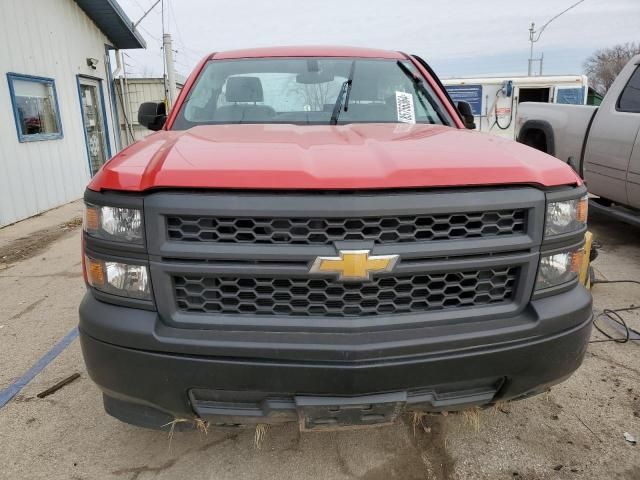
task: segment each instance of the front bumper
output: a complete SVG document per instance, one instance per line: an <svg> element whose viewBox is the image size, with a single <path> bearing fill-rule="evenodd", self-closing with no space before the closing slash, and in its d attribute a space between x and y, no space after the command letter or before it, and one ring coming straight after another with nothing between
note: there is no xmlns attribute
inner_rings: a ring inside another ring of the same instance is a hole
<svg viewBox="0 0 640 480"><path fill-rule="evenodd" d="M370 337L365 333L341 334L345 341L335 345L329 358L334 358L336 350L343 350L343 360L321 361L317 349L307 357L299 351L295 359L286 353L278 360L277 351L289 352L283 337L280 343L273 343L271 356L251 355L267 347L252 349L252 332L242 332L245 342L225 341L227 333L180 329L183 338L178 338L159 321L157 313L106 304L87 294L80 308L80 339L88 373L104 392L105 407L110 414L129 423L158 428L177 418L201 417L215 424L273 423L296 420L299 415L313 428L319 405L335 403L344 407L366 405L366 411L386 403L394 406L380 411L397 413L397 407L430 411L453 410L534 395L568 377L582 362L591 332L591 296L581 285L566 292L532 301L523 312L475 335L463 330L464 325L439 327L432 330L406 331L403 339L387 331L387 343L369 343ZM349 422L356 422L367 414L349 412ZM370 417L385 418L384 413Z"/></svg>

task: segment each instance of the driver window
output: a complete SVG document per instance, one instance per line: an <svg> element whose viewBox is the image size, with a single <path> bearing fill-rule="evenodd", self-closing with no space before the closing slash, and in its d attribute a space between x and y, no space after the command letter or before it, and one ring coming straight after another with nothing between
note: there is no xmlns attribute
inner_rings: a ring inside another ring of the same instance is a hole
<svg viewBox="0 0 640 480"><path fill-rule="evenodd" d="M623 91L618 102L618 110L623 112L640 113L640 67L638 67L633 74Z"/></svg>

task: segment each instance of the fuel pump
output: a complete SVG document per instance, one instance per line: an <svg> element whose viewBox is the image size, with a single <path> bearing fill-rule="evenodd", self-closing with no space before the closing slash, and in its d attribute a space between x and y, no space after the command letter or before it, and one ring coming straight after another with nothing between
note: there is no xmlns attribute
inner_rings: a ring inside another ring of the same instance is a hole
<svg viewBox="0 0 640 480"><path fill-rule="evenodd" d="M509 129L512 123L513 117L513 107L514 103L513 90L513 81L511 80L504 81L502 86L496 93L496 97L493 104L493 108L495 120L493 125L497 126L500 130L505 130ZM498 101L500 97L506 98L511 100L508 125L503 126L499 123L498 116Z"/></svg>

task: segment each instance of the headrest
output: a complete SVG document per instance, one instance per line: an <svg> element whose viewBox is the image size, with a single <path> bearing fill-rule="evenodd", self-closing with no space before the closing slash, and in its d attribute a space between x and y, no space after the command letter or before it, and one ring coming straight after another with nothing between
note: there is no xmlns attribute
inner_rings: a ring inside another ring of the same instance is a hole
<svg viewBox="0 0 640 480"><path fill-rule="evenodd" d="M228 77L226 84L226 92L225 96L227 102L263 102L263 91L261 82L258 77L237 76L235 77Z"/></svg>

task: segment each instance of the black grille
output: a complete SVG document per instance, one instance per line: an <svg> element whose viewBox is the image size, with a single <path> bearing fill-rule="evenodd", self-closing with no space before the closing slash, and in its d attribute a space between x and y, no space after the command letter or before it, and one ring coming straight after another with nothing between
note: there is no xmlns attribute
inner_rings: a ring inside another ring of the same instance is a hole
<svg viewBox="0 0 640 480"><path fill-rule="evenodd" d="M169 239L181 241L200 242L235 243L328 245L336 241L353 240L362 240L373 241L380 244L487 237L525 233L526 213L523 208L497 211L377 217L347 218L274 218L250 217L170 216L166 218Z"/></svg>
<svg viewBox="0 0 640 480"><path fill-rule="evenodd" d="M518 274L518 266L450 273L437 273L387 277L379 277L370 282L362 283L342 283L332 279L299 277L295 278L249 278L224 276L208 277L190 275L173 277L177 306L179 311L204 313L303 316L333 316L342 317L421 312L504 303L512 299Z"/></svg>

